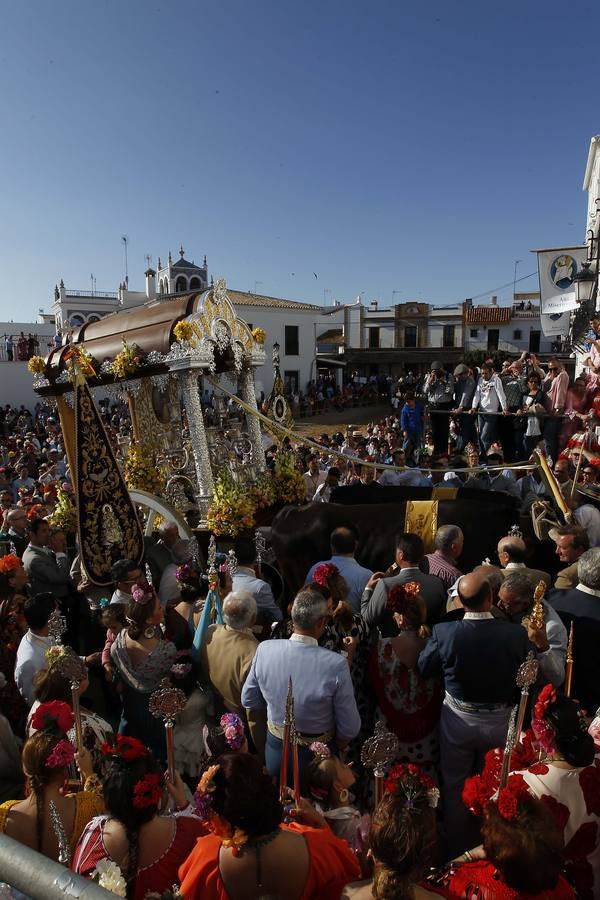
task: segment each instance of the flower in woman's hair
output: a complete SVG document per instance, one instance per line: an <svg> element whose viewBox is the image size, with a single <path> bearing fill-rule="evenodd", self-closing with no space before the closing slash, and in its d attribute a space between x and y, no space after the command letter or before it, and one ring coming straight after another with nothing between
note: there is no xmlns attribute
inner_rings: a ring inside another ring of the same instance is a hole
<svg viewBox="0 0 600 900"><path fill-rule="evenodd" d="M491 794L488 790L484 780L479 774L466 779L463 786L462 796L462 800L465 806L476 816L482 816L484 808L490 800Z"/></svg>
<svg viewBox="0 0 600 900"><path fill-rule="evenodd" d="M204 822L208 821L209 816L212 810L212 797L210 793L201 793L197 790L194 794L194 800L196 812L196 815Z"/></svg>
<svg viewBox="0 0 600 900"><path fill-rule="evenodd" d="M114 862L107 859L103 859L98 861L95 869L91 875L91 879L96 882L104 889L121 897L126 897L127 886L120 867Z"/></svg>
<svg viewBox="0 0 600 900"><path fill-rule="evenodd" d="M103 755L108 756L116 757L128 762L150 755L150 751L141 741L136 738L122 735L117 735L114 745L106 742L101 745L100 751Z"/></svg>
<svg viewBox="0 0 600 900"><path fill-rule="evenodd" d="M519 809L519 805L524 803L531 799L527 784L522 775L518 774L514 774L509 776L506 787L501 789L496 802L500 815L505 819L510 821L518 817Z"/></svg>
<svg viewBox="0 0 600 900"><path fill-rule="evenodd" d="M220 719L220 725L223 730L226 741L229 747L234 750L239 750L244 743L246 739L245 731L243 723L241 719L237 714L228 712L222 715Z"/></svg>
<svg viewBox="0 0 600 900"><path fill-rule="evenodd" d="M176 678L183 678L187 675L192 671L192 663L176 663L171 666L171 674Z"/></svg>
<svg viewBox="0 0 600 900"><path fill-rule="evenodd" d="M412 581L404 584L394 586L388 593L386 603L386 607L389 611L402 613L406 608L406 603L414 600L419 595L420 589L420 585L416 582Z"/></svg>
<svg viewBox="0 0 600 900"><path fill-rule="evenodd" d="M216 789L213 779L216 774L219 770L221 766L217 765L212 765L208 767L201 777L197 787L198 794L208 794L213 793Z"/></svg>
<svg viewBox="0 0 600 900"><path fill-rule="evenodd" d="M534 707L534 718L542 720L545 719L549 707L555 703L557 699L557 695L556 690L553 685L547 684L542 689L538 697Z"/></svg>
<svg viewBox="0 0 600 900"><path fill-rule="evenodd" d="M319 759L327 759L331 757L331 752L329 748L326 744L322 742L316 741L309 746L309 750Z"/></svg>
<svg viewBox="0 0 600 900"><path fill-rule="evenodd" d="M550 755L557 752L555 733L554 728L545 719L539 718L533 718L531 723L533 732L535 736L538 746L545 754Z"/></svg>
<svg viewBox="0 0 600 900"><path fill-rule="evenodd" d="M61 734L67 734L74 724L74 716L72 711L68 704L62 701L51 701L40 704L31 719L31 726L33 730L55 732Z"/></svg>
<svg viewBox="0 0 600 900"><path fill-rule="evenodd" d="M144 605L148 603L154 596L153 591L150 585L145 579L141 581L137 582L133 585L131 593L132 598L136 603Z"/></svg>
<svg viewBox="0 0 600 900"><path fill-rule="evenodd" d="M400 788L406 791L412 791L416 789L421 789L428 793L428 801L431 805L434 799L434 796L429 797L429 792L437 791L433 779L421 770L419 766L412 764L397 764L392 767L385 782L385 791L388 793L394 793Z"/></svg>
<svg viewBox="0 0 600 900"><path fill-rule="evenodd" d="M13 554L7 554L0 558L0 573L9 575L20 568L21 564L21 559L17 556Z"/></svg>
<svg viewBox="0 0 600 900"><path fill-rule="evenodd" d="M73 762L75 755L75 749L71 742L63 738L55 746L52 752L48 757L45 764L47 768L62 768L68 766Z"/></svg>
<svg viewBox="0 0 600 900"><path fill-rule="evenodd" d="M339 569L332 563L322 563L316 567L313 574L312 581L324 587L328 587L328 582L329 578L339 575Z"/></svg>
<svg viewBox="0 0 600 900"><path fill-rule="evenodd" d="M148 773L141 779L136 782L134 786L132 804L137 809L141 809L154 806L158 806L162 797L164 782L164 776L160 773Z"/></svg>

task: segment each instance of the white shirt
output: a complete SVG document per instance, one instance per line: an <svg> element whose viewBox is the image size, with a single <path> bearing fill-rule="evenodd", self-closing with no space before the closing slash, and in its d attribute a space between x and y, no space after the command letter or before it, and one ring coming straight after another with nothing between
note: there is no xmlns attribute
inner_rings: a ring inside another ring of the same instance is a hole
<svg viewBox="0 0 600 900"><path fill-rule="evenodd" d="M46 652L55 642L51 636L39 636L28 630L21 640L17 652L15 668L15 681L20 692L29 706L33 704L34 699L33 690L33 681L36 674L46 667Z"/></svg>
<svg viewBox="0 0 600 900"><path fill-rule="evenodd" d="M471 611L466 610L464 616L464 620L476 620L493 619L491 612L487 611L483 612Z"/></svg>
<svg viewBox="0 0 600 900"><path fill-rule="evenodd" d="M161 576L158 594L161 605L164 609L169 602L175 600L180 600L181 596L179 585L176 578L176 573L178 566L174 563L169 563L166 567Z"/></svg>
<svg viewBox="0 0 600 900"><path fill-rule="evenodd" d="M591 588L579 582L576 586L576 589L587 594L595 596L600 598L600 590Z"/></svg>
<svg viewBox="0 0 600 900"><path fill-rule="evenodd" d="M590 547L596 547L600 546L600 511L590 504L585 504L574 510L574 516L578 524L586 530L590 543Z"/></svg>
<svg viewBox="0 0 600 900"><path fill-rule="evenodd" d="M488 382L481 376L478 381L472 404L472 409L478 409L482 412L498 412L500 407L505 411L507 408L507 403L502 383L500 379L497 375L493 375Z"/></svg>
<svg viewBox="0 0 600 900"><path fill-rule="evenodd" d="M294 632L289 639L294 641L309 645L318 646L318 641L314 637L307 635L296 633Z"/></svg>

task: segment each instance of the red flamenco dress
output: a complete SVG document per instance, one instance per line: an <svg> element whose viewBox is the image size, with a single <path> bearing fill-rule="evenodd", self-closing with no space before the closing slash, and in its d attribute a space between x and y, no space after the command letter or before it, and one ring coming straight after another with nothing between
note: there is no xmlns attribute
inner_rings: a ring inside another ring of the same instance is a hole
<svg viewBox="0 0 600 900"><path fill-rule="evenodd" d="M303 835L306 842L310 861L309 869L301 900L338 900L346 884L360 877L360 868L354 855L346 842L337 838L327 827L318 829L293 823L280 827ZM219 869L219 855L222 840L217 836L212 834L197 841L196 846L190 856L179 869L181 892L186 900L229 900Z"/></svg>
<svg viewBox="0 0 600 900"><path fill-rule="evenodd" d="M440 884L426 884L427 890L447 898L465 898L481 900L574 900L576 893L561 875L554 888L533 894L513 890L501 880L495 867L489 860L480 860L450 867Z"/></svg>

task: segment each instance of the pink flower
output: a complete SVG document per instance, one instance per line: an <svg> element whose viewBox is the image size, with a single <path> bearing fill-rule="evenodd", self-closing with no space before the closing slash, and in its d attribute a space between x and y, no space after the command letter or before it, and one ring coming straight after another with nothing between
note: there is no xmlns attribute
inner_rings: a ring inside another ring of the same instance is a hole
<svg viewBox="0 0 600 900"><path fill-rule="evenodd" d="M46 764L46 768L63 768L69 765L73 762L75 754L75 750L72 744L67 739L61 739L54 747L52 753L47 757Z"/></svg>

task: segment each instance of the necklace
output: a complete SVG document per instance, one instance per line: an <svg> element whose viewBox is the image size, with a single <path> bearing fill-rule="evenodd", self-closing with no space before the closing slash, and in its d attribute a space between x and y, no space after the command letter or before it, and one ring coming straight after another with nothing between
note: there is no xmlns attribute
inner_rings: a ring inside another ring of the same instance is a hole
<svg viewBox="0 0 600 900"><path fill-rule="evenodd" d="M243 853L246 848L255 850L256 856L256 883L258 888L262 889L262 875L261 848L272 842L282 831L278 828L268 834L248 842L247 842L242 851Z"/></svg>
<svg viewBox="0 0 600 900"><path fill-rule="evenodd" d="M540 763L546 763L555 761L559 761L566 762L565 757L560 754L555 754L551 755L547 755L540 759Z"/></svg>

